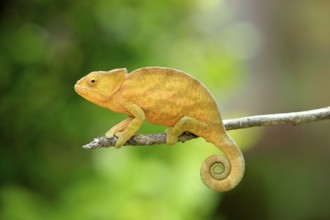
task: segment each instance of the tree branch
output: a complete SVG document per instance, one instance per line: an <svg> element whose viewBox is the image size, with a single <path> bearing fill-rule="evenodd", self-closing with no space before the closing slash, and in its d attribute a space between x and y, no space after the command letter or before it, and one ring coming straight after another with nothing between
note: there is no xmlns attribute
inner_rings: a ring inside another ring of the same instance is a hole
<svg viewBox="0 0 330 220"><path fill-rule="evenodd" d="M239 118L226 120L222 120L227 131L228 130L240 129L244 128L265 126L284 125L296 125L304 123L317 121L322 120L330 119L330 106L327 107L313 110L297 112L288 113L272 114L253 116ZM166 141L166 133L161 134L135 135L124 145L137 146L142 146L160 144L164 144ZM117 141L117 137L108 138L104 137L98 137L88 144L83 146L84 149L91 149L98 148L113 147ZM186 132L180 136L178 142L184 142L198 137L190 133Z"/></svg>

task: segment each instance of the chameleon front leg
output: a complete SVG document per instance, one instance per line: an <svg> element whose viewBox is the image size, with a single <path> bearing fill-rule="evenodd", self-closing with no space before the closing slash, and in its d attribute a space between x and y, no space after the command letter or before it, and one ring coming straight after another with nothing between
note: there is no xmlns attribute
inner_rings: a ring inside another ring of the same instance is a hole
<svg viewBox="0 0 330 220"><path fill-rule="evenodd" d="M125 125L126 127L122 132L115 133L118 138L117 143L116 141L115 147L121 147L138 131L142 125L145 119L145 115L142 109L138 106L132 103L127 103L123 106L126 110L131 116L130 115L131 120L126 119L130 121L123 121L123 124L120 123L122 127L122 129Z"/></svg>
<svg viewBox="0 0 330 220"><path fill-rule="evenodd" d="M121 132L125 130L129 124L129 123L134 119L130 117L122 121L116 125L114 126L106 132L105 136L108 138L114 137L117 132Z"/></svg>

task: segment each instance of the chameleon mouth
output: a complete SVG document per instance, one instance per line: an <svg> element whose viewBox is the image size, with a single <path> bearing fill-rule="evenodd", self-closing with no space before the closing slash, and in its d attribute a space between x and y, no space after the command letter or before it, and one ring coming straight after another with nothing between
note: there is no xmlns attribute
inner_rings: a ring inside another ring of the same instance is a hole
<svg viewBox="0 0 330 220"><path fill-rule="evenodd" d="M74 89L76 92L77 93L80 95L82 95L86 94L93 89L84 86L78 85L76 84L74 87Z"/></svg>
<svg viewBox="0 0 330 220"><path fill-rule="evenodd" d="M74 87L74 89L76 93L84 98L89 101L98 105L99 105L103 106L99 103L103 103L106 99L107 98L103 95L99 93L93 88L86 87L82 85L76 84Z"/></svg>

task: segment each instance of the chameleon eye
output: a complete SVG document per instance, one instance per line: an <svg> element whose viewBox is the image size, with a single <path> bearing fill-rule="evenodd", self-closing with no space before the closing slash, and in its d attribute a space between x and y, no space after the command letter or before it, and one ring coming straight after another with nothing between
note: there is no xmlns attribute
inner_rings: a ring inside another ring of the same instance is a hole
<svg viewBox="0 0 330 220"><path fill-rule="evenodd" d="M98 81L94 79L90 79L88 82L89 85L91 86L95 86L97 82Z"/></svg>

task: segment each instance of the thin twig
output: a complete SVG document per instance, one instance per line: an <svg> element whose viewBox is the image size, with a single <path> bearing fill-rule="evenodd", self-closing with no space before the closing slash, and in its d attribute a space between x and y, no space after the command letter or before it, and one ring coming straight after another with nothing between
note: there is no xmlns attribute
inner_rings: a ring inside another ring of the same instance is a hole
<svg viewBox="0 0 330 220"><path fill-rule="evenodd" d="M330 106L327 107L313 110L297 112L288 113L272 114L253 116L224 120L223 121L226 130L230 130L246 128L253 127L265 126L284 125L296 125L309 122L314 122L316 121L330 119ZM124 145L137 146L144 146L149 145L164 144L166 141L166 133L161 134L135 135ZM98 137L88 144L84 145L83 148L86 149L100 148L109 147L113 147L117 141L117 137L108 138L104 137ZM198 137L190 133L186 132L179 137L179 142L184 142L193 139Z"/></svg>

